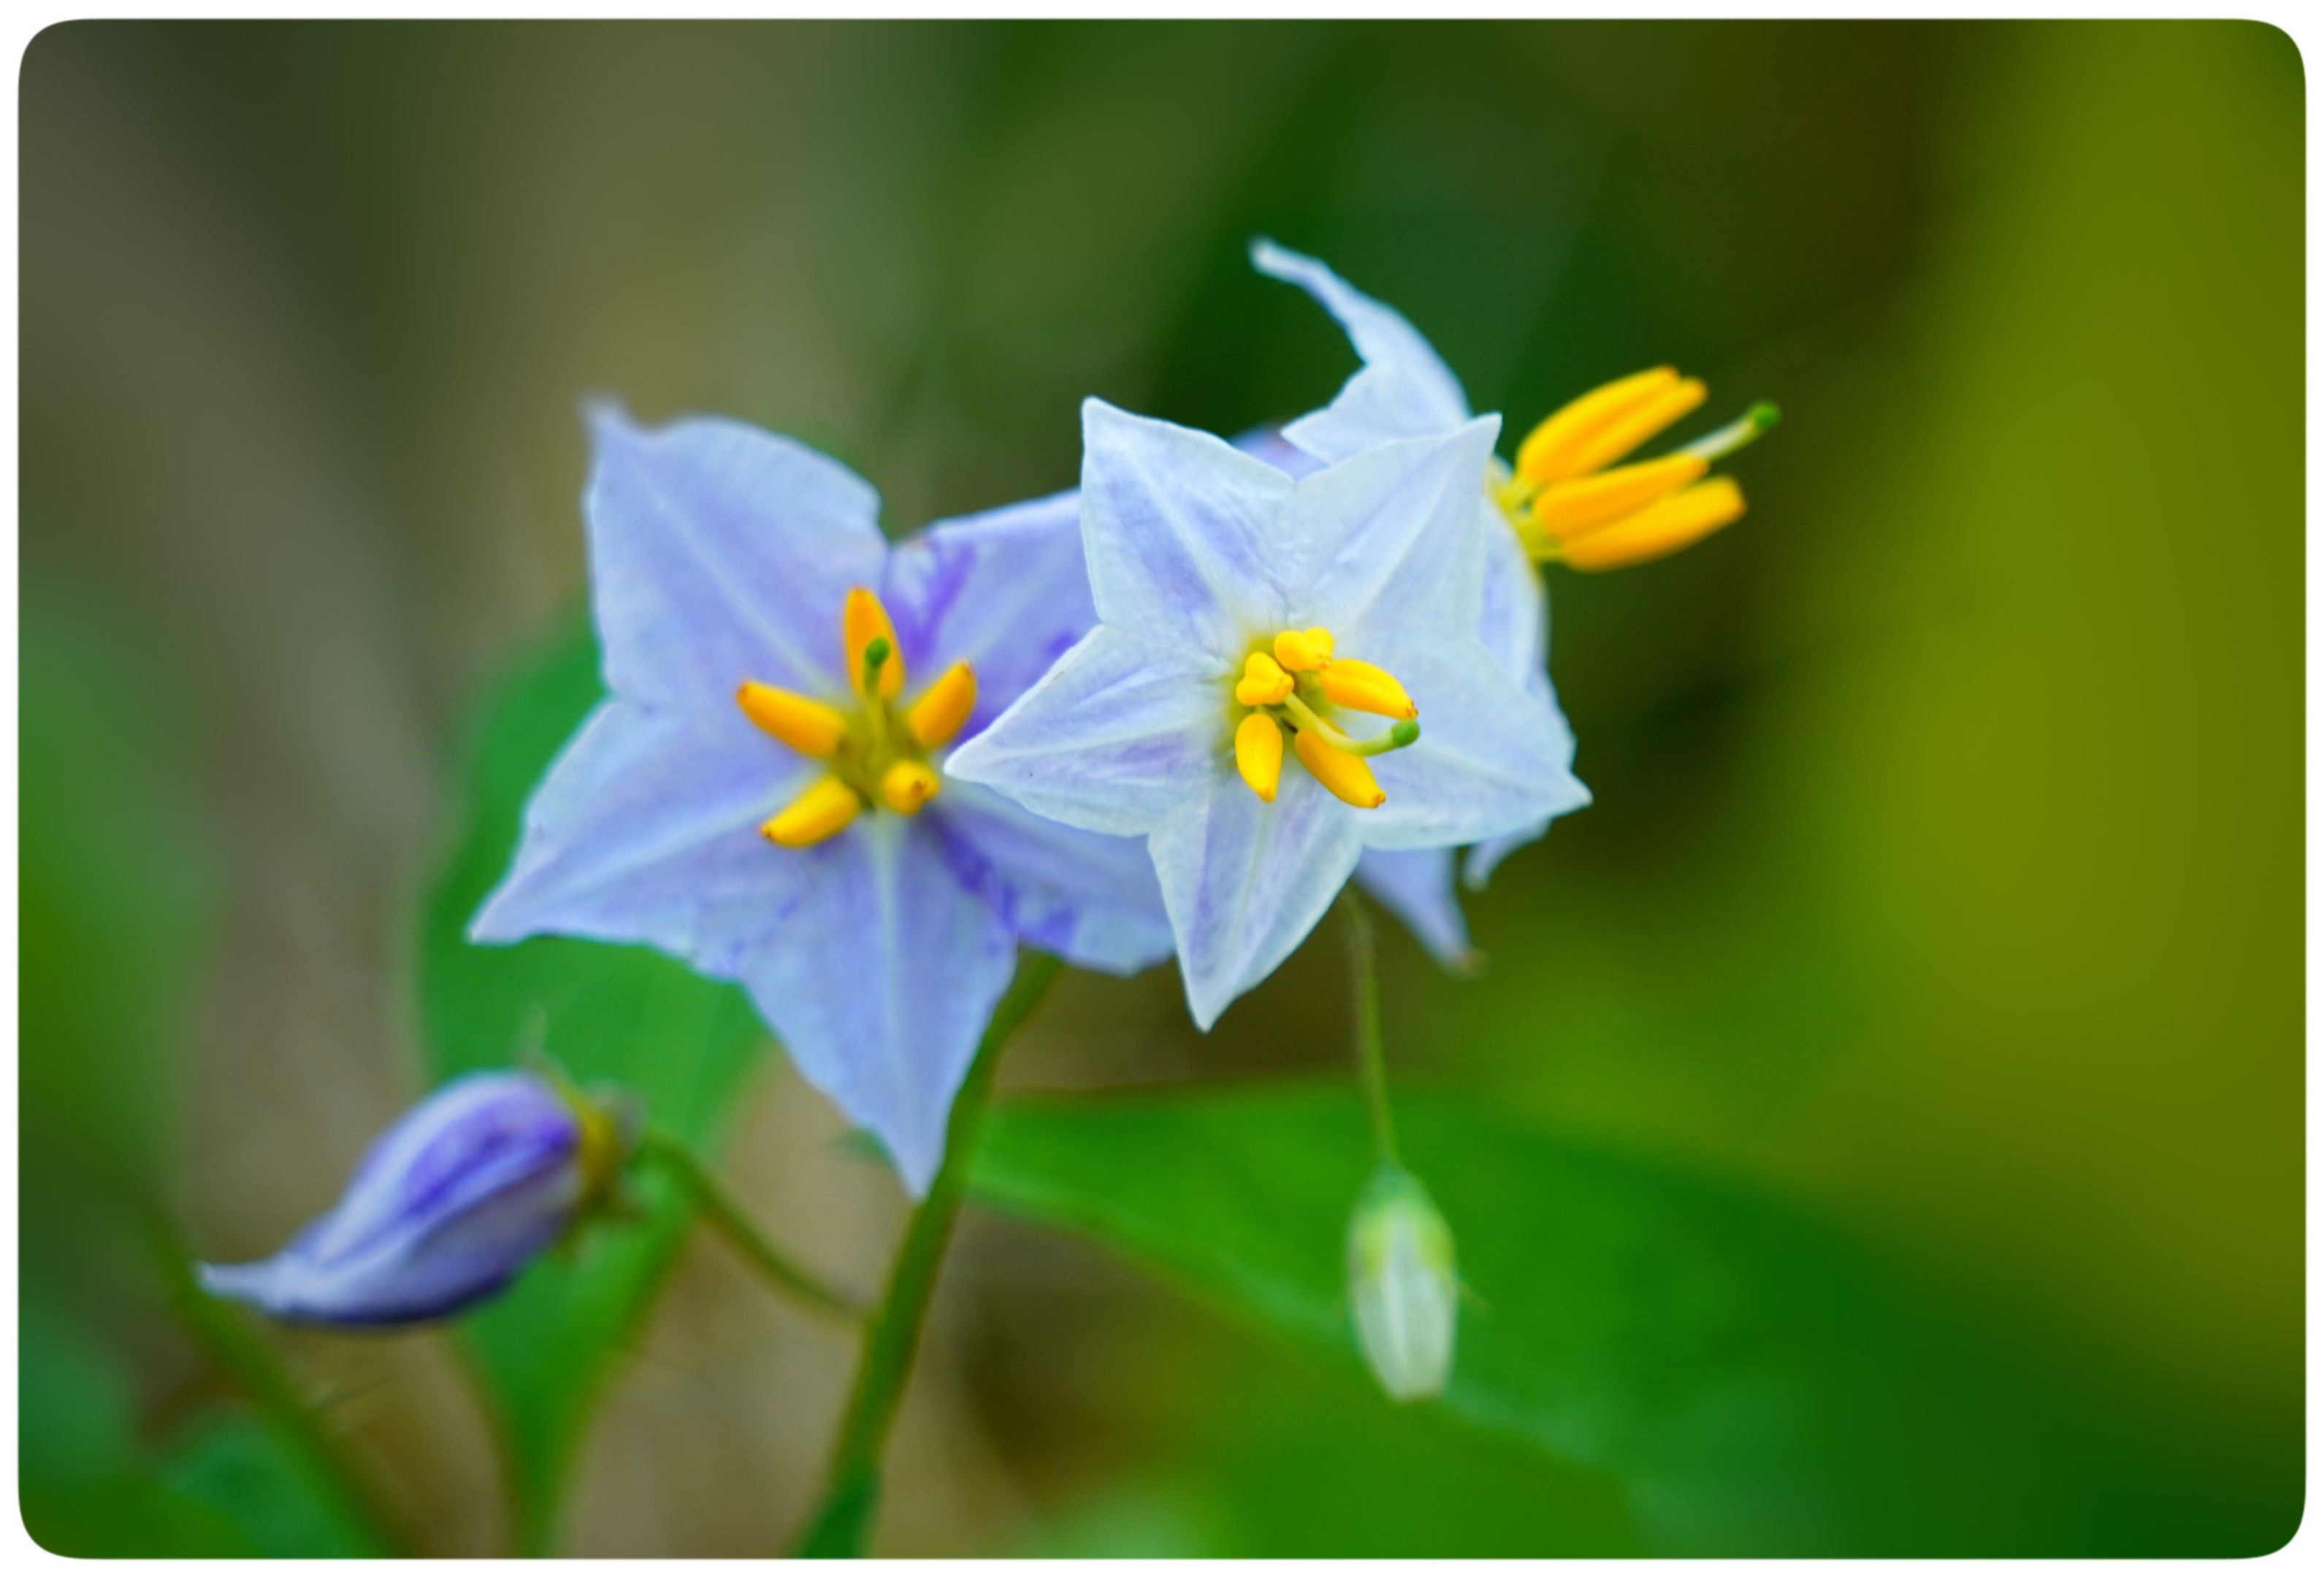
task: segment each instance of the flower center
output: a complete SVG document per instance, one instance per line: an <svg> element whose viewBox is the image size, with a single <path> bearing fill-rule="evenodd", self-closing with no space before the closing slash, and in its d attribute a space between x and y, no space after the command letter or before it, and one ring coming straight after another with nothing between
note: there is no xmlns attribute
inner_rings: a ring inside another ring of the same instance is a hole
<svg viewBox="0 0 2324 1578"><path fill-rule="evenodd" d="M792 749L828 763L831 769L761 827L766 838L787 847L807 847L839 833L870 805L909 817L938 792L941 780L927 753L952 740L976 705L976 681L969 663L957 661L905 706L906 669L888 616L875 594L859 586L849 591L843 608L840 632L853 692L851 704L842 706L747 679L739 688L736 701L752 722Z"/></svg>
<svg viewBox="0 0 2324 1578"><path fill-rule="evenodd" d="M1492 477L1488 488L1532 558L1560 560L1584 570L1614 568L1673 552L1738 518L1745 509L1741 493L1730 478L1706 476L1711 463L1744 447L1775 425L1779 412L1772 403L1760 402L1734 422L1665 457L1625 466L1614 464L1701 404L1707 392L1702 383L1664 366L1613 382L1567 404L1535 428L1519 448L1513 475Z"/></svg>
<svg viewBox="0 0 2324 1578"><path fill-rule="evenodd" d="M1363 759L1411 745L1420 735L1416 707L1397 681L1379 668L1353 660L1334 658L1332 632L1318 627L1277 633L1268 647L1250 651L1241 673L1233 682L1236 763L1243 780L1263 801L1273 802L1279 783L1285 729L1292 731L1294 752L1308 771L1334 796L1357 808L1376 808L1387 798ZM1360 741L1346 735L1327 719L1338 707L1397 719L1387 733Z"/></svg>

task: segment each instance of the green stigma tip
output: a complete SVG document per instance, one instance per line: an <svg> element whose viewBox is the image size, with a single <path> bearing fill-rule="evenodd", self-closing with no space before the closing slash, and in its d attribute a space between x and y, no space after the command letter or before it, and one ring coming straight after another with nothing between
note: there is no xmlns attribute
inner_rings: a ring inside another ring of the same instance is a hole
<svg viewBox="0 0 2324 1578"><path fill-rule="evenodd" d="M863 650L863 660L867 666L875 668L885 663L891 651L891 643L886 636L876 636L867 642Z"/></svg>
<svg viewBox="0 0 2324 1578"><path fill-rule="evenodd" d="M1408 747L1416 742L1421 733L1420 725L1416 722L1406 720L1396 723L1390 730L1390 739L1397 748Z"/></svg>
<svg viewBox="0 0 2324 1578"><path fill-rule="evenodd" d="M1762 401L1750 407L1749 419L1757 430L1764 432L1775 427L1780 420L1780 409L1775 402Z"/></svg>

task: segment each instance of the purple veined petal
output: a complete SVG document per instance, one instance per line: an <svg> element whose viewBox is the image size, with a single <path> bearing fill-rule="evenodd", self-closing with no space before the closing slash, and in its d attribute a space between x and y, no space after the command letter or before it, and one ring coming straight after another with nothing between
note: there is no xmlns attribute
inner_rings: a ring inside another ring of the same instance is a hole
<svg viewBox="0 0 2324 1578"><path fill-rule="evenodd" d="M803 1077L883 1143L914 1197L924 1195L942 1159L951 1103L988 1020L1014 972L1015 943L999 914L955 875L927 818L861 817L845 832L802 852L809 873L798 903L766 926L737 974Z"/></svg>
<svg viewBox="0 0 2324 1578"><path fill-rule="evenodd" d="M1472 637L1482 604L1485 549L1476 496L1499 421L1488 416L1443 436L1385 443L1298 481L1292 522L1303 540L1297 550L1312 569L1295 593L1292 623L1332 628L1343 655L1377 662L1377 632L1389 628L1412 638L1453 640Z"/></svg>
<svg viewBox="0 0 2324 1578"><path fill-rule="evenodd" d="M1387 801L1361 817L1362 837L1369 848L1413 848L1473 844L1502 836L1586 803L1589 796L1567 769L1571 740L1471 636L1465 642L1434 645L1386 643L1382 666L1397 675L1420 707L1421 737L1415 746L1373 758L1370 764Z"/></svg>
<svg viewBox="0 0 2324 1578"><path fill-rule="evenodd" d="M1082 498L1084 544L1094 604L1104 623L1132 632L1157 646L1206 654L1222 662L1240 663L1250 641L1283 627L1288 583L1281 523L1295 486L1282 473L1211 435L1122 411L1093 398L1084 407L1084 443Z"/></svg>
<svg viewBox="0 0 2324 1578"><path fill-rule="evenodd" d="M823 770L757 730L732 704L714 714L669 714L615 699L601 704L554 762L527 807L525 832L512 869L470 924L471 941L503 944L545 933L655 946L715 975L732 975L752 938L796 902L806 874L802 852L778 848L761 836L757 827Z"/></svg>
<svg viewBox="0 0 2324 1578"><path fill-rule="evenodd" d="M586 1186L579 1158L580 1121L564 1098L546 1082L530 1074L499 1072L469 1075L442 1088L403 1116L369 1149L340 1201L271 1260L245 1265L198 1269L205 1287L284 1319L346 1325L388 1325L433 1318L494 1292L567 1226Z"/></svg>
<svg viewBox="0 0 2324 1578"><path fill-rule="evenodd" d="M1459 382L1423 336L1398 312L1353 289L1323 263L1261 238L1251 244L1251 262L1262 272L1304 288L1342 324L1366 365L1350 378L1328 407L1287 425L1283 436L1300 450L1334 463L1384 441L1443 433L1470 420L1470 411Z"/></svg>
<svg viewBox="0 0 2324 1578"><path fill-rule="evenodd" d="M1441 964L1457 974L1473 970L1480 958L1471 946L1454 886L1455 851L1441 847L1407 850L1365 849L1356 868L1355 880L1362 890L1396 915Z"/></svg>
<svg viewBox="0 0 2324 1578"><path fill-rule="evenodd" d="M1225 689L1231 669L1205 654L1157 645L1108 624L1098 627L983 733L952 753L944 763L945 777L990 787L1038 815L1084 830L1121 836L1144 835L1189 797L1198 795L1231 749Z"/></svg>
<svg viewBox="0 0 2324 1578"><path fill-rule="evenodd" d="M959 738L973 738L1067 652L1097 623L1084 557L1079 494L1067 493L934 524L892 551L882 594L914 684L928 680L956 660L967 660L977 678L977 702Z"/></svg>
<svg viewBox="0 0 2324 1578"><path fill-rule="evenodd" d="M610 403L589 412L596 456L585 495L594 607L609 688L623 698L681 711L732 709L736 687L746 678L818 696L846 693L838 611L850 586L878 586L888 549L877 528L877 493L844 467L791 439L721 418L690 418L658 429L641 429Z"/></svg>
<svg viewBox="0 0 2324 1578"><path fill-rule="evenodd" d="M1082 966L1119 974L1131 974L1168 957L1175 946L1157 880L1144 840L1085 832L1036 815L989 789L964 780L947 780L936 804L921 815L937 831L945 857L962 881L990 903L1018 938Z"/></svg>
<svg viewBox="0 0 2324 1578"><path fill-rule="evenodd" d="M1274 802L1263 802L1228 764L1213 773L1201 798L1185 802L1148 840L1175 931L1190 1010L1198 1027L1207 1031L1231 1001L1271 974L1309 933L1352 872L1362 849L1356 812L1333 798L1304 771L1286 763Z"/></svg>

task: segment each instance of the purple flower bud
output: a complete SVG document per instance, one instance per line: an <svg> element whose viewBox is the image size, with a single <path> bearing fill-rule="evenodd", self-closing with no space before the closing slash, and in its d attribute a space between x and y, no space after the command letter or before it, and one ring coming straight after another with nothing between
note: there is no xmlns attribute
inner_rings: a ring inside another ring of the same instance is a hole
<svg viewBox="0 0 2324 1578"><path fill-rule="evenodd" d="M331 1325L390 1326L444 1316L500 1291L532 1256L553 1242L609 1186L626 1144L612 1115L531 1072L472 1074L442 1087L404 1115L372 1145L338 1204L270 1260L242 1265L198 1267L203 1287L283 1320Z"/></svg>

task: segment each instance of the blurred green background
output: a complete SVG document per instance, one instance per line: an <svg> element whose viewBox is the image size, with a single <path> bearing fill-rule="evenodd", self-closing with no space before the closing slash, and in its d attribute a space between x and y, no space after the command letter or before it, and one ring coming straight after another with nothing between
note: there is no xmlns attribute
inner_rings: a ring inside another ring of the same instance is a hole
<svg viewBox="0 0 2324 1578"><path fill-rule="evenodd" d="M1487 974L1447 981L1398 933L1387 952L1389 1047L1485 1306L1466 1315L1462 1397L1399 1411L1350 1361L1329 1297L1346 1025L1337 939L1323 935L1203 1038L1171 974L1068 982L1007 1065L1013 1110L955 1251L899 1437L881 1549L890 1554L1527 1554L1817 1549L2252 1554L2290 1538L2302 1496L2302 62L2262 24L79 24L41 33L21 67L21 1495L33 1533L56 1550L753 1555L778 1549L813 1493L852 1348L774 1302L712 1244L664 1233L659 1303L609 1323L557 1510L509 1513L506 1401L530 1321L596 1271L554 1266L465 1331L362 1338L266 1330L202 1307L169 1268L267 1253L332 1199L365 1141L442 1071L492 1058L501 1023L443 927L494 866L524 782L589 696L568 640L582 594L580 396L613 392L643 419L725 411L827 448L882 489L890 531L1074 483L1083 396L1227 433L1322 404L1354 364L1329 321L1243 260L1255 232L1315 254L1407 314L1516 432L1596 382L1667 360L1710 380L1713 418L1774 398L1784 427L1735 464L1751 513L1681 558L1600 578L1552 572L1553 668L1595 797L1470 906ZM872 1286L905 1203L775 1055L653 969L535 952L525 968L639 984L699 1046L684 1112L756 1211L841 1280ZM1857 1414L1881 1419L1895 1475L1861 1488L1767 1444ZM1250 1243L1206 1237L1202 1212L1240 1206Z"/></svg>

